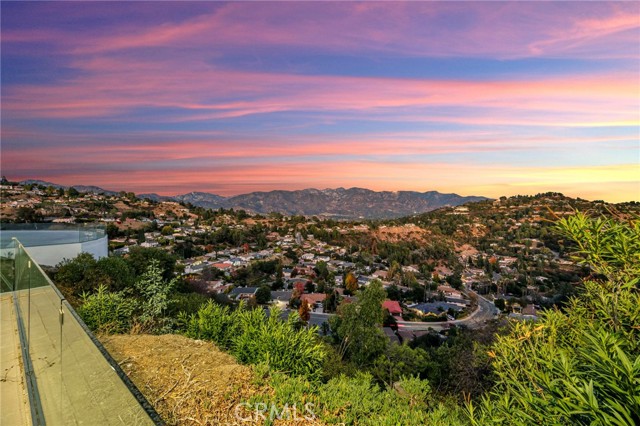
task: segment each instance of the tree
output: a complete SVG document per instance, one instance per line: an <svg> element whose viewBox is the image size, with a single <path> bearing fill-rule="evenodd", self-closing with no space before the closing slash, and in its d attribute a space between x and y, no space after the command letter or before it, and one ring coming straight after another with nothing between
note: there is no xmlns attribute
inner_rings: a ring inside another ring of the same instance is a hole
<svg viewBox="0 0 640 426"><path fill-rule="evenodd" d="M318 261L314 269L319 279L326 280L328 280L327 279L329 275L329 272L326 261Z"/></svg>
<svg viewBox="0 0 640 426"><path fill-rule="evenodd" d="M72 289L77 296L85 292L90 291L98 287L98 283L93 282L92 275L95 269L96 261L92 254L86 253L82 253L73 259L65 259L57 265L57 271L55 275L55 283Z"/></svg>
<svg viewBox="0 0 640 426"><path fill-rule="evenodd" d="M306 301L302 301L298 310L298 313L301 321L307 324L310 318L310 314L311 310L308 302Z"/></svg>
<svg viewBox="0 0 640 426"><path fill-rule="evenodd" d="M334 290L326 297L323 303L323 311L326 313L335 313L340 302L340 294Z"/></svg>
<svg viewBox="0 0 640 426"><path fill-rule="evenodd" d="M21 206L23 207L19 207L16 213L16 222L33 223L42 221L42 215L36 210L30 207Z"/></svg>
<svg viewBox="0 0 640 426"><path fill-rule="evenodd" d="M282 263L278 263L276 269L275 276L275 280L272 287L275 290L281 289L284 287L283 274L283 270Z"/></svg>
<svg viewBox="0 0 640 426"><path fill-rule="evenodd" d="M70 187L67 191L68 197L73 198L75 198L79 196L80 195L79 191L75 188L74 187Z"/></svg>
<svg viewBox="0 0 640 426"><path fill-rule="evenodd" d="M255 295L256 302L259 304L265 304L270 302L271 298L271 289L268 285L264 285L260 287L259 287Z"/></svg>
<svg viewBox="0 0 640 426"><path fill-rule="evenodd" d="M539 322L520 322L515 324L509 335L499 338L489 354L493 359L494 371L498 378L497 385L488 397L477 407L470 403L467 408L473 424L493 424L499 419L504 424L611 425L640 424L640 344L637 331L640 327L640 221L617 220L610 218L590 219L581 213L558 221L558 230L565 237L575 242L575 258L591 267L593 274L583 283L584 289L578 296L571 299L564 312L555 310L543 312Z"/></svg>
<svg viewBox="0 0 640 426"><path fill-rule="evenodd" d="M359 366L364 367L371 364L385 348L387 339L381 328L384 317L382 303L386 296L381 281L373 280L366 289L358 293L358 301L348 304L342 305L338 311L338 316L330 319L331 328L336 331L336 336L339 343L339 351L340 355L349 359Z"/></svg>
<svg viewBox="0 0 640 426"><path fill-rule="evenodd" d="M128 288L132 288L135 280L134 272L127 262L123 259L119 257L103 257L96 262L94 267L95 273L91 275L96 277L100 283L106 284L110 291L120 291Z"/></svg>
<svg viewBox="0 0 640 426"><path fill-rule="evenodd" d="M400 345L396 343L390 343L385 350L375 361L372 371L375 378L389 386L393 385L395 381L399 380L403 377L409 377L417 374L422 376L427 367L431 365L428 353L423 348L416 348L414 349L407 345Z"/></svg>
<svg viewBox="0 0 640 426"><path fill-rule="evenodd" d="M162 271L162 275L165 280L171 280L174 276L176 261L175 257L163 250L158 248L145 248L137 246L131 248L128 256L126 259L129 264L134 270L137 275L143 274L147 269L152 260L157 260Z"/></svg>
<svg viewBox="0 0 640 426"><path fill-rule="evenodd" d="M397 285L393 284L387 288L387 296L390 300L394 300L399 301L403 295Z"/></svg>
<svg viewBox="0 0 640 426"><path fill-rule="evenodd" d="M355 294L355 293L358 289L358 281L356 277L352 272L348 272L345 279L345 289L351 294Z"/></svg>
<svg viewBox="0 0 640 426"><path fill-rule="evenodd" d="M304 288L306 293L312 293L315 291L315 287L314 283L310 280L307 280L307 281Z"/></svg>

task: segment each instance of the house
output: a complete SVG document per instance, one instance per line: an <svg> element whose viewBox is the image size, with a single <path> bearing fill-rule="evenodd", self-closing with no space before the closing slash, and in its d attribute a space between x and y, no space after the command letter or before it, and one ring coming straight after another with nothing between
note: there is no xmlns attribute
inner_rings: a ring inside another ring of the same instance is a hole
<svg viewBox="0 0 640 426"><path fill-rule="evenodd" d="M462 299L462 293L452 287L443 285L439 285L436 290L443 293L445 297L450 297L460 299Z"/></svg>
<svg viewBox="0 0 640 426"><path fill-rule="evenodd" d="M302 302L307 303L313 310L318 309L322 310L322 304L327 296L325 293L309 293L307 294L302 294L300 298Z"/></svg>
<svg viewBox="0 0 640 426"><path fill-rule="evenodd" d="M389 300L385 300L382 304L383 309L386 309L394 318L398 319L402 319L402 309L398 301Z"/></svg>
<svg viewBox="0 0 640 426"><path fill-rule="evenodd" d="M211 265L213 267L221 270L226 272L230 270L231 269L233 265L230 263L225 262L221 262L219 263L215 263Z"/></svg>
<svg viewBox="0 0 640 426"><path fill-rule="evenodd" d="M372 278L363 275L359 275L357 279L359 287L360 286L368 286L372 280L370 279Z"/></svg>
<svg viewBox="0 0 640 426"><path fill-rule="evenodd" d="M386 281L387 279L387 277L388 271L384 270L376 270L372 275L374 279L378 279L382 281Z"/></svg>
<svg viewBox="0 0 640 426"><path fill-rule="evenodd" d="M456 312L460 312L463 308L455 304L448 303L442 302L434 302L430 303L421 303L410 307L412 308L421 312L421 313L439 315L446 312L450 309Z"/></svg>
<svg viewBox="0 0 640 426"><path fill-rule="evenodd" d="M185 269L184 274L202 274L204 269L208 266L208 264L203 262L199 262L201 263L196 263L189 265L189 264L185 266Z"/></svg>
<svg viewBox="0 0 640 426"><path fill-rule="evenodd" d="M522 314L525 316L534 316L535 318L537 311L535 305L531 304L529 304L522 309Z"/></svg>
<svg viewBox="0 0 640 426"><path fill-rule="evenodd" d="M259 287L235 287L229 294L230 299L241 300L249 299L254 297Z"/></svg>
<svg viewBox="0 0 640 426"><path fill-rule="evenodd" d="M271 291L271 303L281 308L286 308L292 296L293 291Z"/></svg>
<svg viewBox="0 0 640 426"><path fill-rule="evenodd" d="M400 344L401 342L400 338L396 334L392 328L388 327L383 327L383 331L388 338L389 338L391 342L396 342L394 343Z"/></svg>

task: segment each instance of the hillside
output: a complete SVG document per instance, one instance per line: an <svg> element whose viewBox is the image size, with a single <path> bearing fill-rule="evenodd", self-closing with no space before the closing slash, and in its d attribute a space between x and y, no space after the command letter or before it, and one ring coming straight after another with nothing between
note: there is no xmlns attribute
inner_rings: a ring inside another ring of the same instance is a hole
<svg viewBox="0 0 640 426"><path fill-rule="evenodd" d="M271 391L267 388L254 385L252 381L252 369L247 366L239 365L232 356L218 350L214 344L177 335L111 335L101 337L101 341L110 353L158 412L168 425L219 425L234 424L259 425L265 423L258 419L254 421L241 421L236 416L236 406ZM292 422L276 419L275 425L297 424L301 426L322 424L302 419ZM238 410L239 415L245 419L251 415L242 404Z"/></svg>

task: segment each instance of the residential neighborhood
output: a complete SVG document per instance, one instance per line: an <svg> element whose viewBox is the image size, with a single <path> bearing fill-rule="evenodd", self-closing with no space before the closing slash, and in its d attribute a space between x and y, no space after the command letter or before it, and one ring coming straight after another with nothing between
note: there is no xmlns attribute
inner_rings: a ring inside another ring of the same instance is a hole
<svg viewBox="0 0 640 426"><path fill-rule="evenodd" d="M2 212L4 220L13 222L40 221L69 226L89 222L103 225L107 230L111 255L127 257L134 247L164 251L177 259L176 275L196 292L229 301L278 306L286 310L299 310L305 304L318 325L328 320L326 314L334 314L343 303L352 303L358 290L366 287L374 280L380 281L388 296L384 306L395 328L400 321L438 324L464 324L464 319L477 311L479 297L495 309L485 319L490 320L499 312L516 319L535 319L538 311L562 302L572 291L572 286L589 272L569 259L561 242L552 232L549 218L566 216L576 207L586 203L591 208L604 210L604 205L572 199L553 193L532 197L515 197L469 204L396 220L372 221L339 221L314 217L253 214L245 211L211 210L175 202L140 199L131 193L95 193L35 184L8 184L2 184Z"/></svg>

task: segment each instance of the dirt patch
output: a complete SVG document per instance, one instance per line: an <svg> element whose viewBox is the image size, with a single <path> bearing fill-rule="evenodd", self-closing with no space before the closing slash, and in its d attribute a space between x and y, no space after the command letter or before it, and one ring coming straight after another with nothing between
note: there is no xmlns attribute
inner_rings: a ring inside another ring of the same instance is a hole
<svg viewBox="0 0 640 426"><path fill-rule="evenodd" d="M251 367L239 365L232 356L218 350L214 344L177 335L112 335L101 336L100 340L126 373L155 408L168 425L261 425L265 422L257 416L252 416L245 403L253 396L265 395L272 391L268 388L260 388L253 384ZM276 419L273 425L294 425L301 426L317 424L299 420L281 421Z"/></svg>
<svg viewBox="0 0 640 426"><path fill-rule="evenodd" d="M238 365L232 357L220 351L211 343L189 339L178 335L118 335L101 338L102 342L123 369L167 423L172 425L221 424L231 423L235 420L233 413L235 405L247 400L257 391L250 386L251 370L247 367Z"/></svg>
<svg viewBox="0 0 640 426"><path fill-rule="evenodd" d="M132 230L137 230L145 228L147 224L143 222L136 219L128 218L123 221L123 222L116 224L116 225L120 231L125 230L131 229Z"/></svg>
<svg viewBox="0 0 640 426"><path fill-rule="evenodd" d="M478 250L474 247L468 244L464 244L460 246L456 246L455 251L462 256L465 257L473 256L479 254Z"/></svg>
<svg viewBox="0 0 640 426"><path fill-rule="evenodd" d="M381 227L374 232L373 233L376 238L381 241L385 241L393 243L404 241L414 240L420 242L425 242L429 235L429 231L412 224L409 224L401 226L393 226Z"/></svg>
<svg viewBox="0 0 640 426"><path fill-rule="evenodd" d="M197 215L193 214L188 209L181 205L177 203L173 202L163 202L154 207L153 211L156 217L161 218L183 218L186 213L188 218L197 218Z"/></svg>
<svg viewBox="0 0 640 426"><path fill-rule="evenodd" d="M118 211L123 212L132 210L132 207L128 205L121 201L116 201L118 202L114 203L113 207L117 209Z"/></svg>

